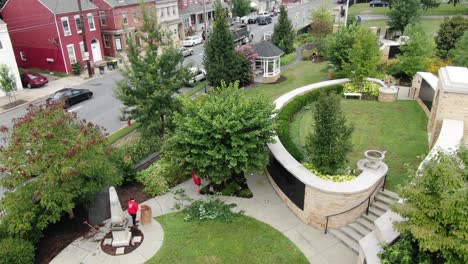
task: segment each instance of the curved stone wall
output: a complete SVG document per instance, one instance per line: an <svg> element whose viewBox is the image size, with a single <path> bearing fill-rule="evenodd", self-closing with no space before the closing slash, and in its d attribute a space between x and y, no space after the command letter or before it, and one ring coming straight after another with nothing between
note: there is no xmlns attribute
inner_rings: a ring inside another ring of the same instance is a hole
<svg viewBox="0 0 468 264"><path fill-rule="evenodd" d="M384 163L378 170L368 169L364 169L360 175L353 180L346 182L335 182L322 179L318 177L304 167L296 160L292 156L284 147L278 137L274 137L276 142L268 145L271 152L274 157L281 165L286 170L304 184L304 194L303 209L300 208L293 202L289 198L276 183L272 177L269 177L271 183L276 191L294 213L306 223L320 229L324 229L326 222L326 216L342 212L352 208L366 200L373 191L376 194L375 190L383 185L384 177L389 169ZM279 110L296 97L320 88L349 82L350 81L347 77L346 79L331 80L304 86L287 93L275 100L276 109ZM336 228L344 226L352 222L362 214L367 209L367 203L365 202L356 208L344 214L329 218L328 228ZM377 79L367 78L367 80L383 85L382 81Z"/></svg>

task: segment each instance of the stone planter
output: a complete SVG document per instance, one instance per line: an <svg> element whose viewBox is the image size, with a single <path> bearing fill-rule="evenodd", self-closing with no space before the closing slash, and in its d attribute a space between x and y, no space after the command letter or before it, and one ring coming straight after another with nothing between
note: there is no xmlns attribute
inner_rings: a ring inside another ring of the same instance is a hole
<svg viewBox="0 0 468 264"><path fill-rule="evenodd" d="M379 95L378 100L381 102L393 102L397 100L398 93L398 89L394 86L387 87L385 86L379 89Z"/></svg>

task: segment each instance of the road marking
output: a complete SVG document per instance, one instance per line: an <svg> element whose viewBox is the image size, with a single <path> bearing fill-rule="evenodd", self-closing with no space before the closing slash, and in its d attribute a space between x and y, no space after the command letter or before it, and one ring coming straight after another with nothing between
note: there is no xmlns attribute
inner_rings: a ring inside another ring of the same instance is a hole
<svg viewBox="0 0 468 264"><path fill-rule="evenodd" d="M83 106L78 106L78 107L68 110L69 113L74 111L82 107Z"/></svg>

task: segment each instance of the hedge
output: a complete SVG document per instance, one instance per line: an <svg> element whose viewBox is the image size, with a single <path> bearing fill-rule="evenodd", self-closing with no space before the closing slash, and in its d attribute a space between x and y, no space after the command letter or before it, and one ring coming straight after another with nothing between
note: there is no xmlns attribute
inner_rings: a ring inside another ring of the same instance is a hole
<svg viewBox="0 0 468 264"><path fill-rule="evenodd" d="M338 93L342 93L343 89L343 85L335 85L319 89L314 90L306 94L297 97L283 107L278 115L277 120L278 125L277 134L283 145L287 150L294 158L300 162L304 161L304 155L300 149L295 145L291 139L290 134L290 123L296 114L304 107L317 100L320 94L324 93L328 94L331 92Z"/></svg>
<svg viewBox="0 0 468 264"><path fill-rule="evenodd" d="M30 264L34 263L35 254L35 250L33 244L26 240L15 238L6 238L0 240L0 263L17 264Z"/></svg>

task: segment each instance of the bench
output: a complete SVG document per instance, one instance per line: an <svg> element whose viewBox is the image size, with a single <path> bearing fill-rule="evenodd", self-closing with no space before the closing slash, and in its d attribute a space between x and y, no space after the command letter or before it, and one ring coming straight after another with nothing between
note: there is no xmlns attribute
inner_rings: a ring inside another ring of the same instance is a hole
<svg viewBox="0 0 468 264"><path fill-rule="evenodd" d="M362 94L360 93L343 93L343 94L346 100L347 98L348 97L359 97L360 101L362 98Z"/></svg>

